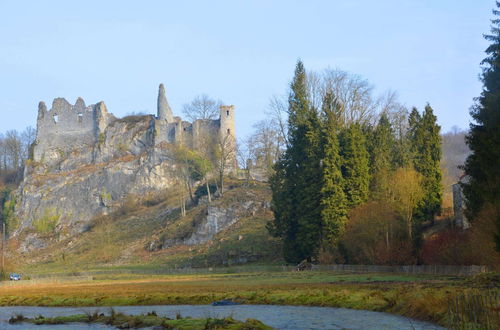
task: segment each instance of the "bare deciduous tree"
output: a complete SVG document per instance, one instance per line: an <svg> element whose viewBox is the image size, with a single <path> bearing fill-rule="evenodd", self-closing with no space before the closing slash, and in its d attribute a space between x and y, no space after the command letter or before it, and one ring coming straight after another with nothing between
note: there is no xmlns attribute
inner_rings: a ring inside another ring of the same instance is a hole
<svg viewBox="0 0 500 330"><path fill-rule="evenodd" d="M29 159L30 155L30 149L36 137L36 131L32 126L28 126L20 135L22 148L23 160Z"/></svg>
<svg viewBox="0 0 500 330"><path fill-rule="evenodd" d="M220 100L216 100L211 98L206 94L202 94L197 96L189 103L183 106L183 112L187 119L192 122L198 119L217 119L219 116L219 107L224 103Z"/></svg>
<svg viewBox="0 0 500 330"><path fill-rule="evenodd" d="M20 135L16 130L10 130L6 132L4 141L6 153L8 158L10 162L11 169L18 169L22 166L23 158L23 148Z"/></svg>
<svg viewBox="0 0 500 330"><path fill-rule="evenodd" d="M281 140L286 145L288 145L288 135L287 112L287 102L285 98L281 96L273 96L270 101L269 108L267 115L269 116L276 126Z"/></svg>
<svg viewBox="0 0 500 330"><path fill-rule="evenodd" d="M271 120L262 120L253 125L255 131L249 138L249 144L252 149L251 154L257 167L265 169L267 177L272 173L272 165L278 160L285 148L285 142L283 137L280 133L280 125L273 119Z"/></svg>
<svg viewBox="0 0 500 330"><path fill-rule="evenodd" d="M254 148L253 143L251 137L244 139L238 139L237 152L238 162L240 166L245 172L245 178L247 185L251 178L251 169L254 165L255 156L254 153Z"/></svg>
<svg viewBox="0 0 500 330"><path fill-rule="evenodd" d="M330 89L343 110L343 121L345 125L352 123L365 123L373 121L377 107L377 102L373 98L373 86L360 76L339 70L326 69L322 74L323 82L320 91L323 95Z"/></svg>
<svg viewBox="0 0 500 330"><path fill-rule="evenodd" d="M231 134L225 134L217 141L215 153L217 161L216 166L219 178L220 190L221 196L224 192L224 179L226 174L229 169L236 169L237 146L236 142L234 138Z"/></svg>

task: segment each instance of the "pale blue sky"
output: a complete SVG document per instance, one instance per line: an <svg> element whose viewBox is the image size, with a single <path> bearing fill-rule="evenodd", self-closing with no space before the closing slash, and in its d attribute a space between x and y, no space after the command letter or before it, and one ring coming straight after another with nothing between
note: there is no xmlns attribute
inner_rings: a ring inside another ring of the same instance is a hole
<svg viewBox="0 0 500 330"><path fill-rule="evenodd" d="M64 97L73 104L79 95L89 104L104 100L111 112L118 116L135 111L156 112L157 87L161 81L165 84L169 101L176 115L181 115L181 106L202 92L236 106L237 129L242 136L250 133L252 123L263 118L271 96L284 93L292 76L296 60L301 57L307 69L338 68L364 76L381 92L389 89L397 91L403 104L422 108L427 101L432 105L445 131L455 125L466 129L469 122L468 110L481 88L478 76L487 43L481 36L489 31L493 0L420 0L250 1L50 1L14 1L0 0L0 132L35 125L38 101L43 100L50 106L54 97Z"/></svg>

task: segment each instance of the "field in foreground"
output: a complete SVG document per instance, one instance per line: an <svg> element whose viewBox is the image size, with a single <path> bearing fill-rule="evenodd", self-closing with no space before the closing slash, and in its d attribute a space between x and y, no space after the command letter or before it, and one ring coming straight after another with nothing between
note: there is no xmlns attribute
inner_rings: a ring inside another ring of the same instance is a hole
<svg viewBox="0 0 500 330"><path fill-rule="evenodd" d="M131 305L192 304L208 304L218 300L228 299L247 304L302 305L340 307L387 312L437 323L448 327L454 314L461 314L460 303L468 297L492 297L495 305L500 301L499 276L494 274L484 274L471 278L376 274L343 274L327 272L273 272L268 273L211 274L195 275L147 275L127 274L94 276L94 280L69 283L45 283L32 284L20 282L10 286L4 286L0 292L0 305L5 306L33 305L42 306L108 306ZM498 306L492 306L498 311Z"/></svg>

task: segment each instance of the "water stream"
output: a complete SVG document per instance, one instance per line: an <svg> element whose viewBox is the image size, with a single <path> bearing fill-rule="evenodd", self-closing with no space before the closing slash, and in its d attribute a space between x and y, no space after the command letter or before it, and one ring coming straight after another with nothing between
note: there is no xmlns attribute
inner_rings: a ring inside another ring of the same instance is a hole
<svg viewBox="0 0 500 330"><path fill-rule="evenodd" d="M339 308L294 306L260 305L213 306L208 305L163 305L159 306L124 306L112 307L116 311L131 315L145 314L154 310L158 315L174 318L178 312L184 317L202 318L211 317L223 317L230 316L243 321L249 318L257 319L272 327L279 329L407 329L444 329L433 324L386 313ZM31 325L26 323L11 325L7 322L10 317L20 313L26 317L34 317L41 315L47 317L91 313L97 310L106 314L110 312L110 307L14 307L0 307L0 329L115 329L113 327L97 324L76 324L56 326L52 325L44 326Z"/></svg>

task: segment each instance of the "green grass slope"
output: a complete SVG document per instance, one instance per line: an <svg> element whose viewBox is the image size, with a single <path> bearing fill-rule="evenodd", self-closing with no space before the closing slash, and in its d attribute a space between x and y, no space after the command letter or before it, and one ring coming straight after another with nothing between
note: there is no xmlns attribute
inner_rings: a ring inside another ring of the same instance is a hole
<svg viewBox="0 0 500 330"><path fill-rule="evenodd" d="M211 205L222 208L231 207L250 199L261 206L249 216L246 216L216 235L214 239L205 244L188 246L184 245L175 245L168 248L150 251L149 247L152 242L166 238L181 239L190 235L207 214L207 204L201 202L188 208L186 216L180 217L179 196L174 192L167 192L159 196L149 196L141 200L130 198L114 213L94 219L88 231L65 239L52 237L49 247L26 254L15 254L16 269L28 274L38 275L59 273L66 274L125 269L152 273L165 271L175 268L198 267L209 267L238 264L281 261L281 247L278 241L269 235L264 225L273 217L268 207L271 194L267 185L260 183L252 183L247 185L240 181L233 180L227 185L231 188L222 196L214 200Z"/></svg>

